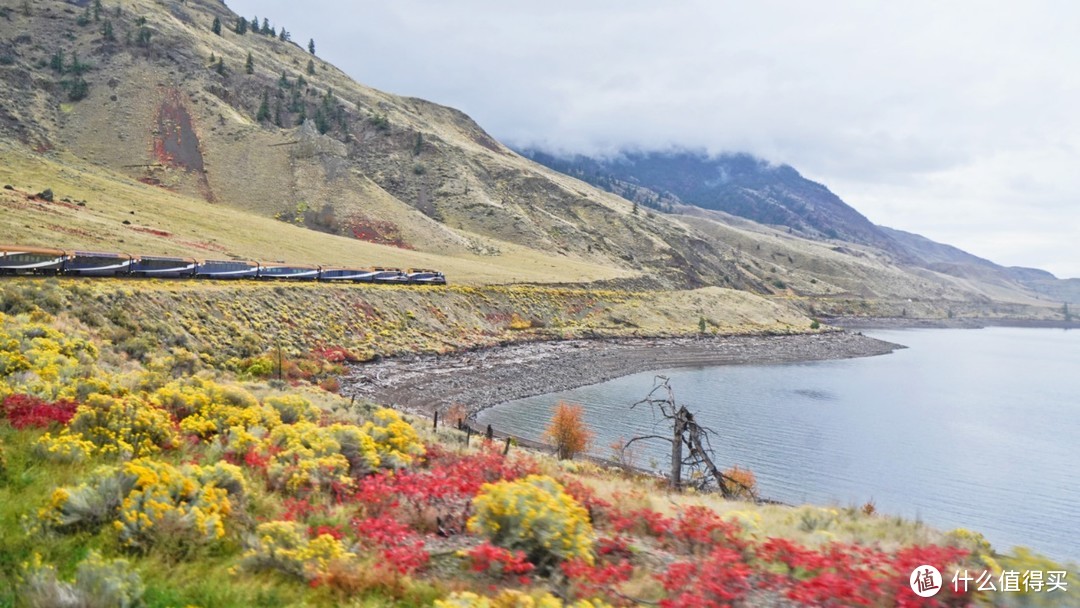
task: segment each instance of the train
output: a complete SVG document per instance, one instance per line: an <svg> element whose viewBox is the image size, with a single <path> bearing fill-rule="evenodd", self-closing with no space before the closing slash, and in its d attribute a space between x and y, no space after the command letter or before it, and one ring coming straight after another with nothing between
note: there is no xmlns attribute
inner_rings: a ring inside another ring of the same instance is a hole
<svg viewBox="0 0 1080 608"><path fill-rule="evenodd" d="M89 251L68 250L12 245L0 245L0 275L61 275L65 276L215 279L239 279L370 283L445 285L447 281L443 272L427 269L371 268L278 263L238 260L219 260Z"/></svg>

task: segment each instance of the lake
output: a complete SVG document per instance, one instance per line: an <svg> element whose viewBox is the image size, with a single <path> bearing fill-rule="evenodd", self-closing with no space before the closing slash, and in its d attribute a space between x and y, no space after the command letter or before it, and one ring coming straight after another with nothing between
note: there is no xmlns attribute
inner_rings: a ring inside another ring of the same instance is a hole
<svg viewBox="0 0 1080 608"><path fill-rule="evenodd" d="M479 422L536 440L549 422L553 404L560 400L583 404L587 421L597 435L593 451L606 456L613 440L657 432L650 410L628 408L650 391L657 372L669 376L677 401L696 413L699 423L719 431L713 444L718 465L749 467L756 475L761 495L788 503L860 505L872 499L879 512L919 519L942 530L962 527L982 532L998 550L1022 544L1057 559L1080 560L1080 332L1048 329L987 328L869 331L865 334L910 347L885 356L798 364L728 366L666 370L637 374L569 391L510 402L481 412ZM658 443L638 454L637 464L666 466L667 445Z"/></svg>

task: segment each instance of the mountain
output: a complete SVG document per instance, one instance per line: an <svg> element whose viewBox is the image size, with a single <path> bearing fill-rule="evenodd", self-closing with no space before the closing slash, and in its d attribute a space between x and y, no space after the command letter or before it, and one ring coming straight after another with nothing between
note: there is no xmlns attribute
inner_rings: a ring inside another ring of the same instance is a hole
<svg viewBox="0 0 1080 608"><path fill-rule="evenodd" d="M1061 281L1046 271L1022 268L1007 268L949 245L938 243L920 235L876 225L821 184L808 180L788 165L777 165L745 153L712 155L688 150L650 151L625 151L606 158L554 154L535 148L522 148L522 155L553 169L575 177L641 205L669 213L701 214L687 206L723 213L783 229L789 233L815 240L829 239L870 246L891 255L891 262L903 266L913 266L960 279L991 284L1008 289L1024 289L1062 301L1076 302L1080 299L1079 280Z"/></svg>
<svg viewBox="0 0 1080 608"><path fill-rule="evenodd" d="M710 210L721 211L763 224L791 229L794 233L811 238L832 238L876 247L899 254L903 251L891 237L821 184L808 180L788 165L775 165L745 153L712 155L687 150L661 151L626 151L606 160L577 155L564 158L531 148L520 151L526 157L610 191L630 195L631 200L659 209L667 209L676 201Z"/></svg>
<svg viewBox="0 0 1080 608"><path fill-rule="evenodd" d="M1024 284L958 276L911 264L909 250L820 185L801 178L795 170L737 154L716 163L691 153L641 154L561 173L513 152L460 111L424 100L393 95L367 87L288 39L287 24L262 23L239 34L240 17L218 0L132 0L108 7L88 0L40 0L0 9L0 151L0 203L6 211L0 241L99 249L308 262L428 266L447 270L452 281L476 284L530 282L677 290L709 286L738 289L816 314L962 314L1052 316L1049 306Z"/></svg>

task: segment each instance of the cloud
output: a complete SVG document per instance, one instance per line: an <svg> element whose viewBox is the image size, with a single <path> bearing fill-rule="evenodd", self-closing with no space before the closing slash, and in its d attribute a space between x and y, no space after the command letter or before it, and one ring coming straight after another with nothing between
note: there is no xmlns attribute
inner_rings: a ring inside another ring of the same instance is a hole
<svg viewBox="0 0 1080 608"><path fill-rule="evenodd" d="M366 85L459 107L502 141L590 153L626 147L663 148L675 145L713 151L744 151L789 164L830 187L875 222L930 235L947 234L957 246L974 245L974 252L1005 264L1039 264L1061 275L1080 276L1080 257L1070 250L1080 239L1080 180L1074 177L1080 133L1080 41L1074 34L1080 3L935 2L871 3L849 1L740 3L687 0L660 3L641 0L514 2L484 0L379 2L230 0L230 7L246 15L257 13L287 27L297 41L315 37L320 53Z"/></svg>

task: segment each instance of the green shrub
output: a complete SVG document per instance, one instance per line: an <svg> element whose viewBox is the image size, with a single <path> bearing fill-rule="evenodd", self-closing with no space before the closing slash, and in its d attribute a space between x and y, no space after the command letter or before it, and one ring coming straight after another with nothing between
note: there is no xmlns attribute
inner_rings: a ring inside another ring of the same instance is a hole
<svg viewBox="0 0 1080 608"><path fill-rule="evenodd" d="M145 588L139 574L132 570L129 563L122 559L104 560L97 552L91 551L87 558L78 565L73 583L60 580L54 567L37 563L28 570L20 594L21 605L32 606L95 608L131 608L143 605L142 598Z"/></svg>

